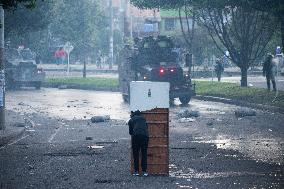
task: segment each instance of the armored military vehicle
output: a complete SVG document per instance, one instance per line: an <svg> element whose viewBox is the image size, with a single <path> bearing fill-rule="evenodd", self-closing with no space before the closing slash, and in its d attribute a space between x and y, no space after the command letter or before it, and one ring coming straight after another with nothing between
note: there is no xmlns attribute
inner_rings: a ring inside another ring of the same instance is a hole
<svg viewBox="0 0 284 189"><path fill-rule="evenodd" d="M134 47L128 46L125 47L122 53L120 62L118 70L119 72L119 82L123 97L125 101L129 101L130 91L129 93L130 81L149 81L170 82L170 101L172 102L175 98L179 98L182 104L186 104L190 101L191 97L195 95L195 85L191 81L189 73L184 73L182 66L181 59L179 54L176 50L174 44L170 38L165 36L159 36L156 38L150 37L146 37L140 40L136 39Z"/></svg>
<svg viewBox="0 0 284 189"><path fill-rule="evenodd" d="M41 87L42 81L43 81L45 77L45 72L41 69L43 68L38 68L31 54L29 56L28 52L30 51L25 51L25 58L23 58L23 57L18 49L5 49L5 72L6 84L6 88L10 89L13 88L18 88L22 86L32 86L36 88L36 89L40 89Z"/></svg>

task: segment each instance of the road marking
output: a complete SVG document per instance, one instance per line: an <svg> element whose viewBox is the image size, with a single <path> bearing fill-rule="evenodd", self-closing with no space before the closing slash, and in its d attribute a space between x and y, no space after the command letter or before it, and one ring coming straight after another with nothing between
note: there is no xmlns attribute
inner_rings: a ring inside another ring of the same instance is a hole
<svg viewBox="0 0 284 189"><path fill-rule="evenodd" d="M57 128L59 129L56 129L55 133L52 134L48 141L48 143L52 143L52 141L59 131L61 127Z"/></svg>
<svg viewBox="0 0 284 189"><path fill-rule="evenodd" d="M3 149L8 146L15 144L20 141L28 137L29 136L31 135L27 135L25 136L24 136L19 139L7 144L8 145L5 145L1 147L0 148L1 149Z"/></svg>
<svg viewBox="0 0 284 189"><path fill-rule="evenodd" d="M30 118L26 117L26 119L29 123L30 122L32 128L35 128L35 124Z"/></svg>

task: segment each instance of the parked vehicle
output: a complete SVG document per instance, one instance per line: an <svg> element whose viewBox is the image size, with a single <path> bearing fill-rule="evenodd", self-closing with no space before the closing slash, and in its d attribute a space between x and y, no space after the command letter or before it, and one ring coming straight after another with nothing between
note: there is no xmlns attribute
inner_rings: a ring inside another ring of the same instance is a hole
<svg viewBox="0 0 284 189"><path fill-rule="evenodd" d="M31 59L32 57L28 55L26 50L25 58L23 58L23 56L18 49L5 49L5 70L6 84L6 88L18 88L22 86L32 86L36 88L36 89L40 89L43 81L45 77L45 73L42 68L38 68L34 60L35 59Z"/></svg>
<svg viewBox="0 0 284 189"><path fill-rule="evenodd" d="M179 98L182 104L186 104L190 101L191 97L195 95L195 85L192 84L189 74L185 74L181 66L182 65L180 61L181 59L179 53L177 53L173 43L171 39L164 36L160 36L156 38L150 37L146 37L141 40L136 40L136 46L133 48L127 45L122 52L122 56L119 67L119 82L123 97L125 101L129 101L130 91L129 93L130 81L149 81L170 82L170 101L173 101L174 98Z"/></svg>

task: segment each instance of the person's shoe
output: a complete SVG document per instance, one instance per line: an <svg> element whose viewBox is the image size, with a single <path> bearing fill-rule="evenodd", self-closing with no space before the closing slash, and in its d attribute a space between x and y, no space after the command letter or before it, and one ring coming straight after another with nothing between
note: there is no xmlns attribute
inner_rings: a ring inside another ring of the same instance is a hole
<svg viewBox="0 0 284 189"><path fill-rule="evenodd" d="M136 171L131 175L135 176L139 176L139 172L137 171Z"/></svg>
<svg viewBox="0 0 284 189"><path fill-rule="evenodd" d="M148 175L148 173L147 172L143 172L142 175L142 176L147 177Z"/></svg>

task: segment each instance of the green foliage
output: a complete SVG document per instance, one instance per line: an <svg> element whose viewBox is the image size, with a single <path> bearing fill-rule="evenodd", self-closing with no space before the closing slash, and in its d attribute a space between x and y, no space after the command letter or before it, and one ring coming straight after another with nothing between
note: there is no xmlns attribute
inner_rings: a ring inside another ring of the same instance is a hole
<svg viewBox="0 0 284 189"><path fill-rule="evenodd" d="M46 29L48 25L52 20L51 17L51 13L52 3L50 2L46 2L38 1L35 8L31 10L25 9L27 8L23 5L19 5L16 10L10 10L5 12L5 35L6 39L10 38L14 41L18 42L23 41L25 37L26 38L29 33L38 31Z"/></svg>
<svg viewBox="0 0 284 189"><path fill-rule="evenodd" d="M1 4L2 4L4 9L15 9L17 8L19 4L21 4L28 8L34 8L36 4L37 0L1 0Z"/></svg>
<svg viewBox="0 0 284 189"><path fill-rule="evenodd" d="M268 105L280 107L284 107L284 92L279 90L277 98L275 100L275 92L270 92L265 89L258 88L252 87L241 87L236 84L220 82L199 81L195 81L196 85L196 90L197 94L202 95L213 96L231 99L239 100L247 102Z"/></svg>
<svg viewBox="0 0 284 189"><path fill-rule="evenodd" d="M99 28L104 26L102 13L99 11L97 1L89 0L80 1L76 0L58 0L54 2L54 6L53 13L54 19L51 25L51 30L55 37L59 38L63 41L69 41L73 44L74 48L74 53L79 54L83 54L91 52L96 46L98 39Z"/></svg>

